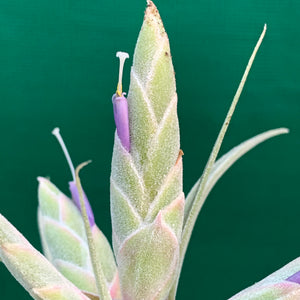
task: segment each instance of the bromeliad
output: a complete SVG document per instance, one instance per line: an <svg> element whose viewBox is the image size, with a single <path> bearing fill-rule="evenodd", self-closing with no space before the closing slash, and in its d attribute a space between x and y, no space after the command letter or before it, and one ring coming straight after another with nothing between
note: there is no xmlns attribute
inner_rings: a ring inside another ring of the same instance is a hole
<svg viewBox="0 0 300 300"><path fill-rule="evenodd" d="M103 234L96 225L93 212L81 185L79 171L86 163L82 164L75 170L58 128L54 129L53 133L57 138L64 152L70 167L73 179L70 183L71 200L46 178L39 177L38 196L39 200L38 215L40 233L45 257L40 253L0 214L0 257L11 273L24 287L34 299L55 299L148 300L174 300L184 258L196 219L208 195L220 177L242 156L257 145L270 138L288 132L286 128L273 129L260 134L240 144L217 160L218 154L223 140L256 54L266 32L265 26L250 58L244 74L202 175L188 194L184 196L182 185L182 151L180 147L176 84L168 37L157 9L149 0L143 23L135 48L128 99L122 89L123 66L128 54L124 52L116 53L120 60L119 79L116 93L112 97L114 117L116 128L110 183L112 228L113 234L113 250ZM235 300L250 299L300 299L299 275L300 269L300 257L260 282L231 298Z"/></svg>

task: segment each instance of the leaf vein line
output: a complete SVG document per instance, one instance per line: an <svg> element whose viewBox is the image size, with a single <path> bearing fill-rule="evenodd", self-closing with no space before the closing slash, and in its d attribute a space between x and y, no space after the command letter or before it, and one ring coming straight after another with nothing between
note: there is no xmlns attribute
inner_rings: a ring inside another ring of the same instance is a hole
<svg viewBox="0 0 300 300"><path fill-rule="evenodd" d="M65 230L73 235L80 243L80 244L84 245L84 249L85 247L87 251L88 249L87 242L77 233L71 228L65 225L66 224L62 222L64 221L57 221L57 220L45 215L42 215L42 218L45 220L47 220L59 226L64 230ZM43 222L44 224L44 221Z"/></svg>
<svg viewBox="0 0 300 300"><path fill-rule="evenodd" d="M132 75L140 89L142 93L143 97L148 109L151 119L154 123L157 128L158 124L158 123L152 107L151 102L147 95L146 90L138 76L134 69L132 67Z"/></svg>
<svg viewBox="0 0 300 300"><path fill-rule="evenodd" d="M111 178L111 183L114 187L122 196L128 204L129 207L134 215L141 224L142 222L141 216L138 213L136 208L135 208L127 194L117 185L115 181Z"/></svg>
<svg viewBox="0 0 300 300"><path fill-rule="evenodd" d="M164 128L166 122L169 116L172 111L174 104L176 107L177 101L177 95L176 92L169 104L161 121L157 130L150 143L149 152L148 150L147 157L151 157L154 147L150 146L156 143L155 142L158 138Z"/></svg>
<svg viewBox="0 0 300 300"><path fill-rule="evenodd" d="M153 57L153 58L149 71L147 75L147 81L145 89L147 93L150 87L151 80L153 79L155 72L156 71L154 71L156 67L160 57L161 57L162 53L164 50L168 41L168 39L162 41L161 45L155 53Z"/></svg>

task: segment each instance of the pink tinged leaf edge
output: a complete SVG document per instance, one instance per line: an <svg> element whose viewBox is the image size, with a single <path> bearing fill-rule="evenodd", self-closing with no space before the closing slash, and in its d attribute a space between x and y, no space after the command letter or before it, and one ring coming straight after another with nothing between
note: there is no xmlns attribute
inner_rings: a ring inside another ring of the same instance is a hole
<svg viewBox="0 0 300 300"><path fill-rule="evenodd" d="M147 281L147 284L152 284L152 287L143 285L143 292L136 290L137 281L129 283L129 286L124 286L122 279L126 281L127 280L126 273L128 270L120 268L121 289L123 292L123 300L139 300L142 292L145 300L164 299L167 295L172 285L178 264L179 260L179 246L178 241L174 233L168 225L164 221L162 212L159 213L153 223L146 226L138 230L127 237L127 238L121 246L117 257L119 262L122 261L119 265L124 267L124 262L128 264L126 268L130 268L130 264L128 262L136 259L146 249L150 247L150 242L153 242L154 252L162 249L158 245L164 243L163 239L161 240L152 240L155 236L155 232L161 232L157 236L163 237L163 235L169 239L168 243L170 247L168 249L169 253L168 256L170 260L167 268L163 273L165 274L159 274L164 280L160 282L154 280L153 282ZM134 269L132 274L135 278L141 274L138 265L133 261ZM145 274L145 269L148 266L143 265L141 270L141 272ZM138 241L139 247L133 245ZM154 266L152 260L150 269ZM134 239L140 240L134 242ZM150 233L149 237L146 236ZM143 242L146 244L143 246Z"/></svg>

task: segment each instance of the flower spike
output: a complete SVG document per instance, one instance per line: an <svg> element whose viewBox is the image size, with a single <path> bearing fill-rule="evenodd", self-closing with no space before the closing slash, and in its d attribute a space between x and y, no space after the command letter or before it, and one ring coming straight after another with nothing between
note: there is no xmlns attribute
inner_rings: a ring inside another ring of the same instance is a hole
<svg viewBox="0 0 300 300"><path fill-rule="evenodd" d="M57 139L63 151L69 165L71 173L72 173L73 180L69 182L69 187L72 197L73 200L78 209L81 211L80 198L78 190L76 184L76 179L74 166L71 159L68 151L62 138L60 134L60 130L59 128L55 128L52 132L52 133ZM89 202L85 193L83 194L86 209L88 217L90 224L91 228L95 223L94 216Z"/></svg>
<svg viewBox="0 0 300 300"><path fill-rule="evenodd" d="M125 94L122 90L122 83L123 69L126 58L130 58L129 57L128 53L122 52L117 52L116 56L120 58L119 74L119 78L116 92L112 97L114 116L118 136L124 148L128 151L130 151L130 141L129 126L128 109L128 105L127 100L124 96Z"/></svg>

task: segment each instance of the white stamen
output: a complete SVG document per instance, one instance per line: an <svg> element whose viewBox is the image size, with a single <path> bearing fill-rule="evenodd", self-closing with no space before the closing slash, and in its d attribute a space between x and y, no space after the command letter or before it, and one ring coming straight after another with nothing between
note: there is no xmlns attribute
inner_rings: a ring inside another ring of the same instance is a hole
<svg viewBox="0 0 300 300"><path fill-rule="evenodd" d="M52 133L57 139L63 151L69 165L71 173L72 173L73 180L74 182L76 181L74 165L73 164L68 151L62 138L60 134L60 130L57 126L57 128L54 128L53 132L52 130Z"/></svg>
<svg viewBox="0 0 300 300"><path fill-rule="evenodd" d="M120 51L116 53L116 57L119 57L120 61L119 72L119 76L117 92L121 95L122 93L122 82L123 70L124 64L126 59L129 58L129 54L125 52L120 52Z"/></svg>

